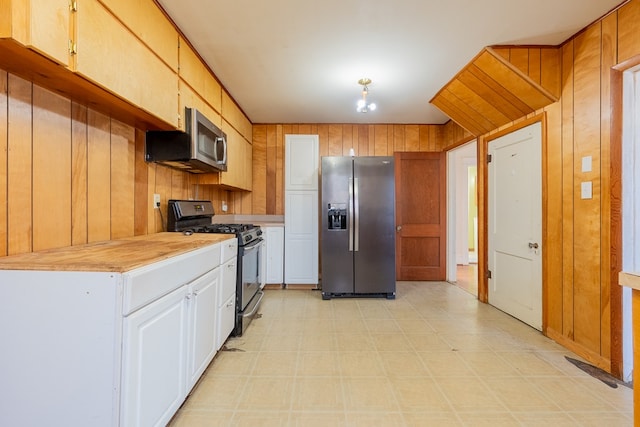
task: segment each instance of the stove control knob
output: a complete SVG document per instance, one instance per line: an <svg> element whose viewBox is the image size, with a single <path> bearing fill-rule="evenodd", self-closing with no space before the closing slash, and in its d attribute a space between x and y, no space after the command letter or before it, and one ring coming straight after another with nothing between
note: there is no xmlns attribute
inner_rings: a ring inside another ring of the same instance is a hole
<svg viewBox="0 0 640 427"><path fill-rule="evenodd" d="M244 237L245 242L249 242L247 241L251 240L251 236L248 235Z"/></svg>

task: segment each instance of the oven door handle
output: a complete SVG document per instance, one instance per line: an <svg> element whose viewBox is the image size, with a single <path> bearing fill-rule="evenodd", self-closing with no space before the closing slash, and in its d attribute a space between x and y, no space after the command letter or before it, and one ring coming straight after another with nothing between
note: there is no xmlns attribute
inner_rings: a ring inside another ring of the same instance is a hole
<svg viewBox="0 0 640 427"><path fill-rule="evenodd" d="M258 249L260 246L260 242L263 240L257 240L256 243L253 243L253 242L249 245L243 247L244 252L250 252L250 251Z"/></svg>
<svg viewBox="0 0 640 427"><path fill-rule="evenodd" d="M258 291L255 295L259 298L258 299L255 303L252 310L248 313L244 313L242 316L243 318L246 317L252 317L258 309L260 305L261 301L264 296L264 292L260 291Z"/></svg>

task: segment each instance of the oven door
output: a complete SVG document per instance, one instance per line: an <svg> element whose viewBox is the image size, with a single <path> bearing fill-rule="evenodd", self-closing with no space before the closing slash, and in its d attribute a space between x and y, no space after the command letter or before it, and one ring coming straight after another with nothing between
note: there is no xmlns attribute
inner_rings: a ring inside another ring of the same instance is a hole
<svg viewBox="0 0 640 427"><path fill-rule="evenodd" d="M238 278L239 295L241 295L239 311L243 312L249 303L259 290L261 281L260 273L261 267L261 253L262 239L257 239L245 246L240 247L241 265L241 277Z"/></svg>

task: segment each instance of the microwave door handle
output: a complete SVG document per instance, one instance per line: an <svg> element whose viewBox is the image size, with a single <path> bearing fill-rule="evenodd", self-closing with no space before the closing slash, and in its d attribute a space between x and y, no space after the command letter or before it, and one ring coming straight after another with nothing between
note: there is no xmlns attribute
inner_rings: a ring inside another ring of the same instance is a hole
<svg viewBox="0 0 640 427"><path fill-rule="evenodd" d="M227 154L226 139L221 137L217 137L219 138L216 138L216 144L220 144L221 142L223 145L223 157L222 161L218 160L218 162L222 164L226 164L227 162ZM217 151L217 146L216 148L216 153Z"/></svg>

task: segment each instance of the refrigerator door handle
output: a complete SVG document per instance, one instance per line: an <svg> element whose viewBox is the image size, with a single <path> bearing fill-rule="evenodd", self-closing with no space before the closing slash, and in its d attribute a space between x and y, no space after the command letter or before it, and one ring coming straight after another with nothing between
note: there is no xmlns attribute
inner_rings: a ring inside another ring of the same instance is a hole
<svg viewBox="0 0 640 427"><path fill-rule="evenodd" d="M354 226L355 224L354 233L354 251L359 251L359 214L360 216L359 209L359 182L358 178L354 178L354 207L355 211Z"/></svg>
<svg viewBox="0 0 640 427"><path fill-rule="evenodd" d="M353 182L353 178L349 178L349 205L348 210L349 214L348 219L348 227L347 225L348 230L349 240L349 252L353 252L353 236L354 214L354 205Z"/></svg>

